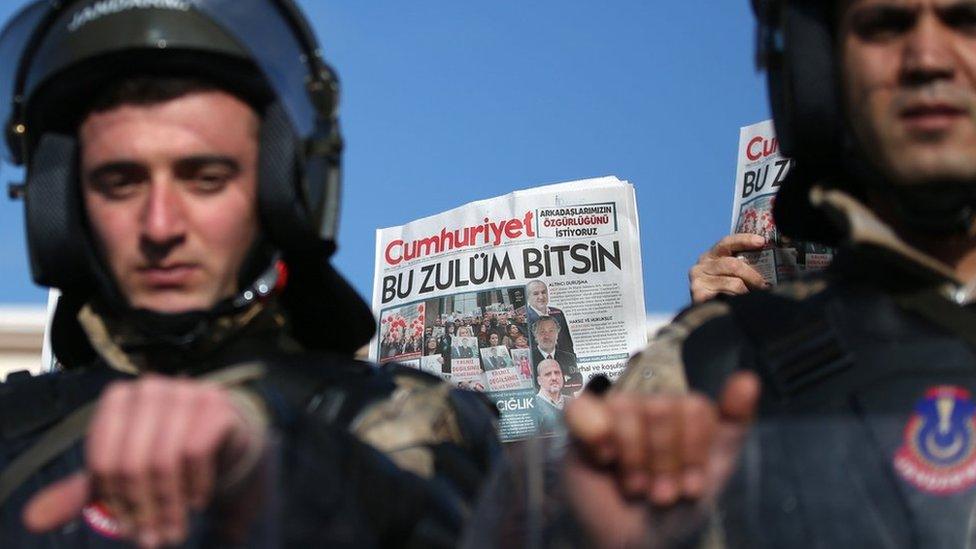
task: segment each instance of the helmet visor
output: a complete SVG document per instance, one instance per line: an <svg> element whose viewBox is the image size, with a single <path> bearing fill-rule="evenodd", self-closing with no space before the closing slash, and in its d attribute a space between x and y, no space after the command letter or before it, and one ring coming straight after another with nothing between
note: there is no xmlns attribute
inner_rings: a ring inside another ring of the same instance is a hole
<svg viewBox="0 0 976 549"><path fill-rule="evenodd" d="M236 39L250 54L252 61L259 67L286 110L293 127L300 137L309 138L316 126L318 111L309 90L310 76L321 67L315 67L319 57L318 46L309 30L306 38L311 42L305 46L297 34L305 31L303 19L290 22L283 14L286 2L227 0L195 0L195 6ZM309 53L316 58L309 59Z"/></svg>
<svg viewBox="0 0 976 549"><path fill-rule="evenodd" d="M45 18L51 4L46 0L36 0L23 8L9 20L0 33L0 84L0 121L3 125L4 143L2 150L2 158L8 162L15 162L11 140L18 138L14 128L16 121L12 119L13 110L22 98L16 97L19 62L39 23Z"/></svg>
<svg viewBox="0 0 976 549"><path fill-rule="evenodd" d="M293 128L300 138L308 138L315 129L319 113L309 88L312 72L324 69L324 64L319 65L314 37L300 38L298 33L305 33L306 24L299 16L293 21L285 14L293 10L289 2L260 0L133 0L129 2L114 0L102 6L101 1L61 2L67 6L59 9L49 0L36 0L11 19L0 33L0 55L4 62L0 67L0 119L5 125L8 138L3 154L7 161L17 161L15 135L10 133L18 122L15 110L28 99L17 94L29 95L43 82L27 77L21 78L21 65L24 54L33 55L39 27L50 25L53 12L57 10L58 20L84 23L104 17L105 23L112 17L127 13L146 12L147 7L154 8L170 16L176 11L193 11L209 20L233 40L258 68L284 108ZM90 50L99 54L121 53L139 48L152 49L160 48L158 36L152 32L155 19L151 17L146 20L145 43L133 43L131 30L126 44L120 44L117 36L105 32L103 44L85 43ZM209 52L205 36L202 42L198 41L183 48L204 52ZM45 67L38 72L51 76L70 65ZM74 32L70 27L66 31L63 25L53 25L43 32ZM72 59L72 52L66 52L65 63L81 63L84 59ZM213 43L213 53L226 53L226 46ZM180 50L180 44L169 44L169 50ZM98 15L86 19L86 10ZM119 18L119 24L124 26L129 20ZM23 85L27 92L17 91Z"/></svg>

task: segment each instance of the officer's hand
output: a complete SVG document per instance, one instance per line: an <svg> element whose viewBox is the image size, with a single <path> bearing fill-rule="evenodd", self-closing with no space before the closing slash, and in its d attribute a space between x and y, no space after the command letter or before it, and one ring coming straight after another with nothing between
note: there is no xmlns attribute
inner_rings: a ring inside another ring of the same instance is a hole
<svg viewBox="0 0 976 549"><path fill-rule="evenodd" d="M701 528L705 517L705 507L697 504L713 502L728 480L751 422L760 390L758 378L752 372L739 372L731 377L718 404L701 395L659 396L612 393L602 398L585 393L567 407L565 419L573 440L565 471L566 487L576 515L598 546L612 547L659 542L684 535L676 530ZM668 521L666 515L676 508L684 511L693 510L692 517L686 513L677 521Z"/></svg>
<svg viewBox="0 0 976 549"><path fill-rule="evenodd" d="M756 234L742 233L725 237L709 250L700 256L699 260L689 271L689 279L692 301L697 304L713 298L719 294L737 295L746 293L750 290L766 288L768 285L760 273L750 265L733 254L741 252L761 250L766 244L765 238Z"/></svg>
<svg viewBox="0 0 976 549"><path fill-rule="evenodd" d="M84 506L93 501L102 501L121 525L123 535L144 547L181 543L188 534L188 511L205 509L215 492L215 487L228 475L239 477L257 476L253 471L263 455L266 435L263 429L239 410L227 390L211 383L147 375L136 381L115 383L103 393L89 429L86 445L86 470L48 487L35 496L25 508L24 522L34 532L49 531L79 516Z"/></svg>

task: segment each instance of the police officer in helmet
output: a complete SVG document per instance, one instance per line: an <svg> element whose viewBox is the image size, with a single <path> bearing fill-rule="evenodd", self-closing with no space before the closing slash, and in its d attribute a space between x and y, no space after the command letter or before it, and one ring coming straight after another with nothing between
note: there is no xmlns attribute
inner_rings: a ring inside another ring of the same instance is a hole
<svg viewBox="0 0 976 549"><path fill-rule="evenodd" d="M749 547L959 547L973 543L972 516L976 500L973 392L976 388L976 150L976 3L969 0L769 0L754 2L759 22L759 63L767 72L772 109L783 152L797 160L797 169L781 189L775 208L776 225L788 236L840 247L834 263L825 274L765 291L707 302L686 310L635 358L608 397L581 397L566 414L578 444L566 473L576 516L591 537L603 543L692 542L705 530L706 510L688 502L714 503L724 485L727 501L717 516L726 545ZM729 475L741 449L740 474ZM678 512L682 528L669 521ZM749 428L754 409L759 420Z"/></svg>
<svg viewBox="0 0 976 549"><path fill-rule="evenodd" d="M2 104L8 160L26 166L25 201L28 245L35 282L62 290L52 329L53 351L64 371L0 385L0 540L12 546L111 546L121 538L149 547L184 543L450 545L497 447L493 413L482 400L396 366L375 368L350 358L374 333L370 310L330 265L336 237L342 144L337 117L338 85L300 11L289 0L38 1L31 3L8 22L0 37L4 66Z"/></svg>

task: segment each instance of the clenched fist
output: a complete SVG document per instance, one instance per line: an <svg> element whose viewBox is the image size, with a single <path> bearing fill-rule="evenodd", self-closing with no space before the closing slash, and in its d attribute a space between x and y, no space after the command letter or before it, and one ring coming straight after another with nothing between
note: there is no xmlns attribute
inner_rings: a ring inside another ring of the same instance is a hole
<svg viewBox="0 0 976 549"><path fill-rule="evenodd" d="M679 503L711 503L728 480L753 417L760 389L757 376L750 372L740 372L729 378L718 404L699 394L679 395L648 395L612 393L603 398L585 394L570 404L566 411L566 423L573 441L565 469L566 485L574 511L597 544L608 548L646 544L676 537L675 532L654 530L689 527L689 523L673 525L652 518L660 518Z"/></svg>
<svg viewBox="0 0 976 549"><path fill-rule="evenodd" d="M102 502L118 522L123 536L145 548L183 542L188 534L188 513L205 509L221 482L245 482L263 456L266 435L264 425L242 409L246 407L232 396L230 391L214 383L147 375L135 381L117 382L103 392L88 432L85 449L86 469L44 489L29 502L24 513L25 525L34 532L49 531L77 517L90 502Z"/></svg>

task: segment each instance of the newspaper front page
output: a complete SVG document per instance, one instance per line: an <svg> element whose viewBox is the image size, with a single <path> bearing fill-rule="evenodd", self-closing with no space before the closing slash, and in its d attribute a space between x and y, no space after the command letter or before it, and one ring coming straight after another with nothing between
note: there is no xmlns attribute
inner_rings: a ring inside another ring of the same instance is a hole
<svg viewBox="0 0 976 549"><path fill-rule="evenodd" d="M537 187L469 204L404 225L377 230L373 307L379 323L377 337L370 347L370 358L381 363L396 361L439 376L460 388L484 392L500 411L500 434L505 441L556 433L562 429L561 410L595 374L616 379L629 356L646 345L645 319L637 210L633 186L612 176Z"/></svg>
<svg viewBox="0 0 976 549"><path fill-rule="evenodd" d="M731 228L732 233L751 233L763 236L767 243L765 249L738 254L759 271L768 283L773 285L794 279L806 272L820 270L829 265L833 257L833 249L817 243L792 241L778 232L774 223L772 210L777 192L793 165L793 161L780 153L779 145L771 119L740 128L740 134Z"/></svg>

